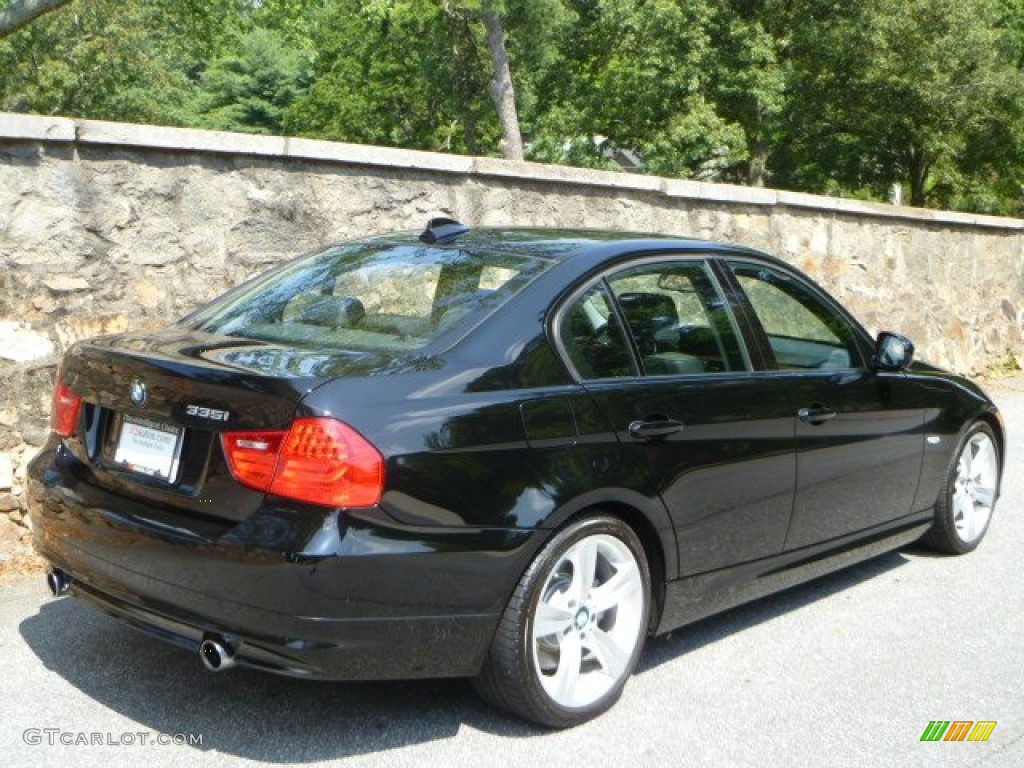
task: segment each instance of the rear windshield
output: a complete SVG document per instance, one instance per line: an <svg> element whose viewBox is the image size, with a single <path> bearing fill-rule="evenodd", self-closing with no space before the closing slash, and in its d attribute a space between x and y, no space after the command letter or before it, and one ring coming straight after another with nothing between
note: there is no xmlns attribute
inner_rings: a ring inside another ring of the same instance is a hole
<svg viewBox="0 0 1024 768"><path fill-rule="evenodd" d="M549 265L548 261L516 255L386 243L364 243L334 247L274 270L209 305L186 321L200 331L307 347L393 352L418 349L447 334L466 330L517 293Z"/></svg>

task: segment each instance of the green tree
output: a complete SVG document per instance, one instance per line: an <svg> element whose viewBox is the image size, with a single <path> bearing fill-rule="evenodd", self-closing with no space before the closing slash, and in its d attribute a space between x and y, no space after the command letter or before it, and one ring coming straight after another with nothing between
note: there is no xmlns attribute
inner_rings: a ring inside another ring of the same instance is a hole
<svg viewBox="0 0 1024 768"><path fill-rule="evenodd" d="M278 34L291 45L309 52L314 52L313 37L315 29L322 21L324 8L330 5L329 0L263 0L256 2L245 0L250 11L251 24Z"/></svg>
<svg viewBox="0 0 1024 768"><path fill-rule="evenodd" d="M111 119L163 122L167 109L181 104L188 84L183 74L164 65L160 41L150 34L147 9L142 2L121 3L110 0L95 0L80 3L37 20L0 43L0 104L5 110Z"/></svg>
<svg viewBox="0 0 1024 768"><path fill-rule="evenodd" d="M752 186L764 186L772 152L782 133L792 70L789 58L791 29L798 19L792 0L728 0L721 4L713 24L714 61L711 70L713 99L718 115L743 129L746 146L746 158L742 165L742 180Z"/></svg>
<svg viewBox="0 0 1024 768"><path fill-rule="evenodd" d="M163 124L190 124L190 102L195 90L193 78L209 55L216 55L225 41L225 31L236 28L241 0L81 0L37 20L0 42L0 110L16 111Z"/></svg>
<svg viewBox="0 0 1024 768"><path fill-rule="evenodd" d="M562 0L461 0L444 4L446 15L458 26L466 20L477 22L483 27L486 48L491 65L490 77L487 88L501 129L500 150L506 159L523 160L524 150L520 118L524 82L530 82L529 69L548 62L554 55L555 35L570 21L571 16ZM513 68L517 76L513 79Z"/></svg>
<svg viewBox="0 0 1024 768"><path fill-rule="evenodd" d="M242 36L234 48L213 61L201 76L201 89L196 106L196 123L204 127L225 130L273 134L287 133L284 116L289 106L308 89L310 82L308 55L302 50L288 44L281 33L257 27Z"/></svg>
<svg viewBox="0 0 1024 768"><path fill-rule="evenodd" d="M487 47L489 51L493 68L493 75L489 84L489 91L495 106L502 131L502 152L507 159L523 160L523 144L515 95L515 91L506 44L506 32L498 0L482 0L479 12L479 17L486 31Z"/></svg>
<svg viewBox="0 0 1024 768"><path fill-rule="evenodd" d="M1010 148L989 141L982 145L972 144L978 137L998 135L1001 124L1019 113L1019 72L1012 45L1000 23L1000 4L995 0L909 0L900 4L882 0L846 0L843 4L821 0L808 3L809 12L793 37L797 61L790 119L790 136L795 145L789 181L797 186L819 188L836 181L847 188L869 188L881 196L891 184L908 184L911 205L926 205L934 172L945 169L959 175L993 161Z"/></svg>
<svg viewBox="0 0 1024 768"><path fill-rule="evenodd" d="M321 138L424 149L479 153L497 143L498 125L486 96L487 66L481 59L481 29L469 18L430 0L368 3L358 0L335 0L324 12L312 35L316 53L313 85L287 112L285 122L290 132Z"/></svg>
<svg viewBox="0 0 1024 768"><path fill-rule="evenodd" d="M574 0L572 7L579 21L565 32L562 43L563 57L550 67L539 89L538 118L538 147L554 160L569 160L590 154L590 164L601 164L600 155L610 149L630 150L641 158L647 171L670 176L720 178L724 170L742 161L747 153L742 128L720 116L712 99L712 77L716 55L710 30L716 18L716 3L691 0ZM566 148L561 158L556 155L558 146Z"/></svg>
<svg viewBox="0 0 1024 768"><path fill-rule="evenodd" d="M997 213L1024 211L1024 0L658 0L78 0L73 4L9 0L0 7L0 109L307 136L425 149L521 157L596 167L615 167L608 150L626 154L651 173L880 198L896 183L908 187L910 202ZM30 14L51 5L66 5L25 24ZM3 38L6 18L23 25Z"/></svg>

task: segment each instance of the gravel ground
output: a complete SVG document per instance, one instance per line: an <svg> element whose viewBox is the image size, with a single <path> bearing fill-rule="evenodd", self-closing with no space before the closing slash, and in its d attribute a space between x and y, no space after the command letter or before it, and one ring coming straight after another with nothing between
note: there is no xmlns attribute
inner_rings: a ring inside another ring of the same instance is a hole
<svg viewBox="0 0 1024 768"><path fill-rule="evenodd" d="M72 599L51 600L39 574L0 586L0 652L7 661L0 701L0 752L9 766L215 766L265 763L361 766L624 765L818 766L1024 766L1024 580L1019 563L1024 546L1024 475L1018 470L1024 450L1024 380L995 382L990 388L1006 415L1011 437L1004 494L984 546L967 558L938 557L911 547L727 613L649 643L639 671L612 712L593 722L567 732L547 732L489 710L463 681L367 684L304 683L239 669L219 676L204 672L197 657L151 641ZM989 742L923 743L919 739L930 720L997 720ZM152 745L159 733L202 736L198 745Z"/></svg>

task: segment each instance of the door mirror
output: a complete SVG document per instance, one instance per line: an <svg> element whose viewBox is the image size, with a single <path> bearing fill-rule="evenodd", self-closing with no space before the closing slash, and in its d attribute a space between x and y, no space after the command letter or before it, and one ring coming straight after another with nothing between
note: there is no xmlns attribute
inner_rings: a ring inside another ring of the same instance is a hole
<svg viewBox="0 0 1024 768"><path fill-rule="evenodd" d="M914 350L914 344L907 338L898 334L887 332L881 332L877 339L873 366L876 370L885 371L899 371L908 367L913 360Z"/></svg>

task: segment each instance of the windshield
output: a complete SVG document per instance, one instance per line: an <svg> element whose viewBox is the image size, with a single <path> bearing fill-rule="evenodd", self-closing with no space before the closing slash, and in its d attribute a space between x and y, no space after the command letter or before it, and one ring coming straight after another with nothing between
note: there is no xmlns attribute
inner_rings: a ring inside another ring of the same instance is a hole
<svg viewBox="0 0 1024 768"><path fill-rule="evenodd" d="M186 320L194 329L208 332L304 347L391 352L415 350L448 333L466 330L517 293L551 263L544 260L509 254L377 242L336 246L270 272L252 284L233 291Z"/></svg>

